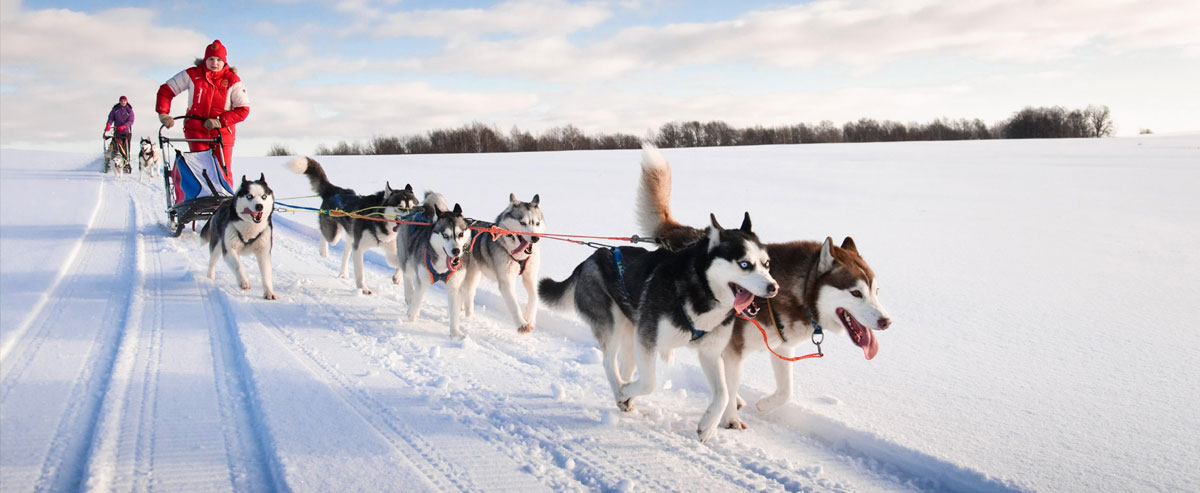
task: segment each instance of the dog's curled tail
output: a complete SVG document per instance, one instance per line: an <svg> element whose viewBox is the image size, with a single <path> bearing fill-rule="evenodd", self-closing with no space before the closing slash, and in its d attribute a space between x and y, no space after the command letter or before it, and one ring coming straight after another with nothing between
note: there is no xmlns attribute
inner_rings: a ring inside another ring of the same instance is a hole
<svg viewBox="0 0 1200 493"><path fill-rule="evenodd" d="M321 165L316 161L308 157L300 156L292 159L286 163L286 167L296 173L306 175L314 192L324 197L333 193L335 188L329 181Z"/></svg>
<svg viewBox="0 0 1200 493"><path fill-rule="evenodd" d="M538 284L538 295L541 301L546 305L552 308L563 311L575 311L574 295L575 285L578 278L586 262L577 266L570 276L566 279L560 282L547 277L540 280Z"/></svg>
<svg viewBox="0 0 1200 493"><path fill-rule="evenodd" d="M635 211L639 232L659 239L661 245L673 250L681 249L695 242L703 236L703 230L681 224L672 217L670 205L672 171L669 164L663 155L653 144L643 142L643 149L641 165L641 176L638 187Z"/></svg>

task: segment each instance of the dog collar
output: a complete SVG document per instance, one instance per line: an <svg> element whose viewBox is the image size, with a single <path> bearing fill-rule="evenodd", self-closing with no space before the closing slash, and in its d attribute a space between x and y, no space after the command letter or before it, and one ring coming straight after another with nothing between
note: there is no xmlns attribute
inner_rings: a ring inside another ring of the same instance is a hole
<svg viewBox="0 0 1200 493"><path fill-rule="evenodd" d="M703 331L696 329L691 319L687 314L682 302L677 305L679 312L686 324L692 336L689 342L694 342L705 336L708 332Z"/></svg>
<svg viewBox="0 0 1200 493"><path fill-rule="evenodd" d="M428 252L426 252L425 259L426 267L430 274L431 284L434 284L440 281L446 282L452 275L456 271L452 270L448 270L444 273L437 273L432 263L431 258Z"/></svg>
<svg viewBox="0 0 1200 493"><path fill-rule="evenodd" d="M234 230L237 235L239 239L245 246L249 246L258 240L266 231L265 229L259 233L259 234L247 241L235 227Z"/></svg>
<svg viewBox="0 0 1200 493"><path fill-rule="evenodd" d="M811 307L807 307L810 319L810 324L813 326L814 330L811 337L812 342L817 346L819 354L821 351L820 346L823 341L823 329L817 320ZM821 338L818 340L818 335Z"/></svg>
<svg viewBox="0 0 1200 493"><path fill-rule="evenodd" d="M771 318L774 325L782 342L786 343L788 341L784 335L783 328L769 298L766 301L768 313Z"/></svg>

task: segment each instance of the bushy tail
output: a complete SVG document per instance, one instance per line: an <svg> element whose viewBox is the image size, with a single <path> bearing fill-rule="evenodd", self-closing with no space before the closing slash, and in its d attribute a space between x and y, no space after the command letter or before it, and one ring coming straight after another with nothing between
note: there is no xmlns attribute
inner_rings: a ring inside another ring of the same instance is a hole
<svg viewBox="0 0 1200 493"><path fill-rule="evenodd" d="M650 143L643 143L643 149L641 178L639 182L635 207L636 219L640 233L658 238L662 245L672 250L677 250L696 242L703 234L703 230L679 224L673 217L670 208L671 182L672 175L670 165L658 149Z"/></svg>
<svg viewBox="0 0 1200 493"><path fill-rule="evenodd" d="M574 294L575 284L584 266L587 262L585 262L578 265L569 277L561 282L555 281L550 278L542 278L538 284L538 293L540 301L546 305L552 308L563 311L575 311Z"/></svg>
<svg viewBox="0 0 1200 493"><path fill-rule="evenodd" d="M336 192L336 187L330 183L321 165L316 161L310 158L301 156L290 160L285 164L293 172L306 175L310 182L312 189L323 198L332 195Z"/></svg>

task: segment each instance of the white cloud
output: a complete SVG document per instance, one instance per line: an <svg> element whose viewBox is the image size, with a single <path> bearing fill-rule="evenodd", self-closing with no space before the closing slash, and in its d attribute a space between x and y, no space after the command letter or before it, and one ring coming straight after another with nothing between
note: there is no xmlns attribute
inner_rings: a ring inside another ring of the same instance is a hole
<svg viewBox="0 0 1200 493"><path fill-rule="evenodd" d="M493 34L508 34L539 37L551 34L563 35L594 26L609 18L612 14L605 5L598 3L573 4L562 0L508 0L485 9L458 9L424 10L398 12L385 15L373 29L374 34L381 37L412 36L447 38L477 37Z"/></svg>

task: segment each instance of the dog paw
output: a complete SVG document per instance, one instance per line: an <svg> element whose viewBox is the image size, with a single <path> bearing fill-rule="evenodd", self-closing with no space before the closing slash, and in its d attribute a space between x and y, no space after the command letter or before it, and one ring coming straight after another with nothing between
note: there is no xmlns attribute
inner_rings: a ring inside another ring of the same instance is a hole
<svg viewBox="0 0 1200 493"><path fill-rule="evenodd" d="M344 279L348 278L348 274L347 273L343 271L344 272L339 272L338 277L339 278Z"/></svg>
<svg viewBox="0 0 1200 493"><path fill-rule="evenodd" d="M715 421L713 425L714 426L710 426L706 429L702 428L698 428L697 432L700 442L706 442L714 436L716 432L717 427Z"/></svg>
<svg viewBox="0 0 1200 493"><path fill-rule="evenodd" d="M248 281L244 281L239 284L241 289L245 291L250 289L251 287L250 283Z"/></svg>
<svg viewBox="0 0 1200 493"><path fill-rule="evenodd" d="M633 401L632 403L632 398L624 398L623 400L619 399L617 402L617 405L620 410L624 412L632 412L635 408Z"/></svg>
<svg viewBox="0 0 1200 493"><path fill-rule="evenodd" d="M211 280L215 280L215 273L210 273L206 276Z"/></svg>
<svg viewBox="0 0 1200 493"><path fill-rule="evenodd" d="M736 395L736 410L740 410L744 407L746 403L743 398L742 399L740 395Z"/></svg>
<svg viewBox="0 0 1200 493"><path fill-rule="evenodd" d="M271 292L268 292L264 293L264 299L269 300L278 300L278 296L275 293Z"/></svg>
<svg viewBox="0 0 1200 493"><path fill-rule="evenodd" d="M531 332L534 330L534 326L529 324L524 324L526 325L522 325L518 328L518 332L522 334L526 334Z"/></svg>
<svg viewBox="0 0 1200 493"><path fill-rule="evenodd" d="M766 414L774 411L787 403L787 397L776 394L772 394L759 400L756 405L756 409L761 413Z"/></svg>
<svg viewBox="0 0 1200 493"><path fill-rule="evenodd" d="M362 289L362 294L366 295L370 295L373 294L373 291L369 289L365 288Z"/></svg>
<svg viewBox="0 0 1200 493"><path fill-rule="evenodd" d="M392 280L393 284L400 284L402 280L401 276L397 275L393 275L395 276L392 276Z"/></svg>
<svg viewBox="0 0 1200 493"><path fill-rule="evenodd" d="M746 424L736 417L731 419L725 420L724 427L728 429L740 430L744 430L748 428Z"/></svg>

